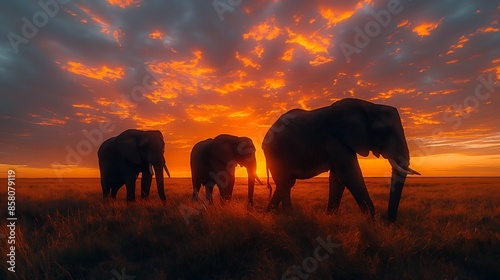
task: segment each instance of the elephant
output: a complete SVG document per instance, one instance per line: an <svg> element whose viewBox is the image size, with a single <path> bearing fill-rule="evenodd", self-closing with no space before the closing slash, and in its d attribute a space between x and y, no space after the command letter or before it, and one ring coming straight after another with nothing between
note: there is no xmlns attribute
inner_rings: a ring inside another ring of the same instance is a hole
<svg viewBox="0 0 500 280"><path fill-rule="evenodd" d="M297 179L307 179L329 170L329 197L327 211L331 213L337 212L345 187L351 192L362 212L369 213L372 219L374 218L374 206L366 187L356 154L366 157L370 151L377 157L381 156L388 160L392 167L390 195L388 207L388 221L395 222L404 183L407 175L421 175L409 167L410 160L409 151L400 117L397 109L390 106L368 102L360 99L346 98L333 103L329 106L308 111L300 109L293 109L282 115L271 127L265 135L262 146L266 159L268 182L269 188L269 170L276 185L276 189L267 207L267 211L276 210L281 202L284 210L292 209L290 192Z"/></svg>
<svg viewBox="0 0 500 280"><path fill-rule="evenodd" d="M218 186L222 201L227 201L231 199L235 181L235 168L238 164L241 166L246 167L248 176L248 203L253 206L253 194L255 181L262 185L263 184L256 174L257 164L255 154L256 149L251 139L247 137L241 137L225 134L221 134L212 139L210 138L199 142L193 146L190 156L190 164L192 177L193 191L193 201L197 201L199 191L202 184L206 189L206 198L212 204L212 192L215 185Z"/></svg>
<svg viewBox="0 0 500 280"><path fill-rule="evenodd" d="M99 148L98 153L99 165L103 198L106 199L111 191L111 197L115 198L118 191L125 183L127 191L126 197L127 201L135 201L135 183L139 173L142 173L141 186L141 198L146 199L149 195L152 180L152 176L156 173L156 180L159 196L162 201L166 200L164 189L164 180L163 171L164 169L170 179L170 174L163 154L165 146L162 133L157 130L153 130L145 131L133 129L128 129L117 136L104 141Z"/></svg>

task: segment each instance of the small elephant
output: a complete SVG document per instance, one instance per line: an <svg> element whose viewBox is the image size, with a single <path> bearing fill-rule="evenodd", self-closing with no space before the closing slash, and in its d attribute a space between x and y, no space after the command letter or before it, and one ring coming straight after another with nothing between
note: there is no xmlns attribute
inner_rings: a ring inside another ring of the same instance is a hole
<svg viewBox="0 0 500 280"><path fill-rule="evenodd" d="M197 202L199 190L203 184L206 188L206 196L208 201L212 203L212 192L215 185L217 185L221 196L221 200L230 200L231 198L235 181L235 167L238 165L246 167L248 175L248 196L249 204L253 206L253 194L255 181L262 184L256 173L257 165L255 155L255 147L251 139L246 137L240 137L224 134L214 137L214 139L210 138L195 144L191 152L190 161L193 189L193 200Z"/></svg>
<svg viewBox="0 0 500 280"><path fill-rule="evenodd" d="M374 213L374 206L366 188L356 154L366 157L370 151L377 157L381 155L389 161L392 167L392 175L388 214L388 220L395 221L405 179L408 174L420 174L409 167L410 158L402 124L397 109L391 106L381 105L357 99L348 98L335 102L330 106L308 111L297 109L292 110L284 114L274 123L265 136L262 147L266 158L267 167L271 172L276 188L268 207L268 211L276 209L282 201L284 210L291 209L290 191L297 179L307 179L315 176L323 172L330 171L329 178L329 192L328 211L332 212L338 209L345 187L350 191L363 212L370 213L373 219Z"/></svg>
<svg viewBox="0 0 500 280"><path fill-rule="evenodd" d="M170 174L163 155L165 146L162 133L157 130L145 131L130 129L123 132L119 135L111 138L103 142L98 151L99 164L103 197L107 198L111 191L111 197L115 198L119 189L125 184L127 191L127 201L135 201L135 183L139 173L142 173L141 186L141 198L148 198L153 174L156 173L156 179L160 200L165 201L163 168L170 179Z"/></svg>

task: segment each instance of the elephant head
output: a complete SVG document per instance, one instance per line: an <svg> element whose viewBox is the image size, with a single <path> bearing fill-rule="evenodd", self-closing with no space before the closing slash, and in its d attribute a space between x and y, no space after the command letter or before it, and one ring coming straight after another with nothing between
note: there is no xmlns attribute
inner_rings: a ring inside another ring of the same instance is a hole
<svg viewBox="0 0 500 280"><path fill-rule="evenodd" d="M151 176L156 174L156 181L159 195L162 200L165 200L163 170L165 170L170 179L170 174L163 154L165 145L162 133L157 130L148 131L134 130L127 130L116 137L115 142L116 149L122 156L126 160L136 167L135 173L143 172L142 173L143 178L141 184L142 196L146 198L149 194L151 180Z"/></svg>
<svg viewBox="0 0 500 280"><path fill-rule="evenodd" d="M331 112L336 116L329 118L337 137L346 145L359 154L367 157L370 151L377 157L381 156L389 161L392 168L390 196L388 208L388 219L393 222L396 218L397 212L405 180L407 175L421 174L409 167L410 163L410 158L409 151L400 117L396 108L389 106L378 104L356 99L345 99L331 105Z"/></svg>
<svg viewBox="0 0 500 280"><path fill-rule="evenodd" d="M255 155L256 149L251 139L247 137L238 137L236 143L236 153L235 151L236 158L236 162L241 166L247 168L248 182L248 200L251 205L253 205L253 197L255 181L262 185L263 184L258 177L256 172L257 168L257 163Z"/></svg>

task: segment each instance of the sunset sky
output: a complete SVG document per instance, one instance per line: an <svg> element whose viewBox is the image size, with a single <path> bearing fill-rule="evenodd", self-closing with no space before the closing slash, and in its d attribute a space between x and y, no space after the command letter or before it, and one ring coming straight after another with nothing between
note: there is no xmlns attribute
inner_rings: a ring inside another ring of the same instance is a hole
<svg viewBox="0 0 500 280"><path fill-rule="evenodd" d="M97 150L101 142L129 128L162 130L166 144L165 158L173 177L189 177L189 154L193 145L199 141L224 133L251 137L257 147L258 175L265 178L265 161L261 146L262 140L270 125L283 113L294 108L312 109L327 106L339 99L353 97L397 107L400 112L410 148L412 168L427 176L500 176L500 2L464 0L446 1L414 0L309 1L193 0L164 1L154 0L60 1L63 5L49 5L48 12L35 1L3 1L0 5L0 77L1 91L0 112L0 177L6 177L7 168L15 168L19 177L98 177ZM361 160L364 176L386 176L390 171L389 163L371 156ZM91 142L82 131L95 137ZM59 3L54 0L40 2Z"/></svg>

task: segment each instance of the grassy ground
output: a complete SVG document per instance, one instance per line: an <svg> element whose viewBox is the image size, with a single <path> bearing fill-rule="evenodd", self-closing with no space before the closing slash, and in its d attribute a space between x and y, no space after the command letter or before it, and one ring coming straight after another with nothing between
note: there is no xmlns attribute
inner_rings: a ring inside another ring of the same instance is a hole
<svg viewBox="0 0 500 280"><path fill-rule="evenodd" d="M325 214L327 199L327 178L318 178L299 182L292 191L293 212L266 214L264 210L268 200L266 186L256 186L255 205L252 209L245 203L246 191L245 180L238 180L233 201L225 206L218 202L208 207L190 202L191 188L189 179L166 179L167 204L160 203L153 186L151 200L127 205L125 201L125 189L120 190L117 201L110 203L102 203L98 179L68 179L61 182L48 179L17 179L16 274L8 272L5 259L7 250L6 227L2 226L0 279L276 279L500 279L500 178L409 178L404 192L397 223L389 226L378 215L373 223L362 216L350 193L346 192L338 214L332 217ZM389 189L385 178L367 178L367 185L378 214L386 213ZM1 203L6 206L5 191L1 191ZM331 247L322 245L329 242Z"/></svg>

